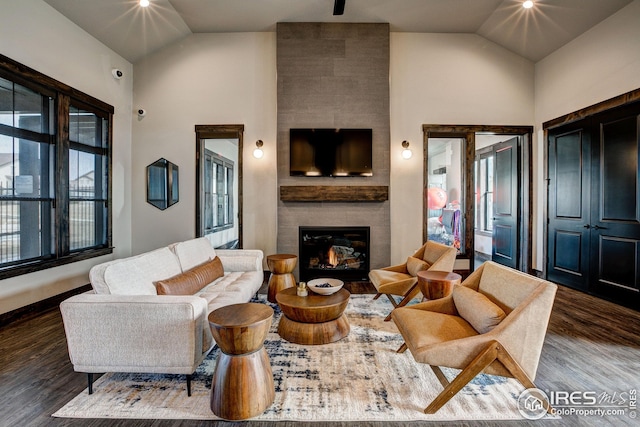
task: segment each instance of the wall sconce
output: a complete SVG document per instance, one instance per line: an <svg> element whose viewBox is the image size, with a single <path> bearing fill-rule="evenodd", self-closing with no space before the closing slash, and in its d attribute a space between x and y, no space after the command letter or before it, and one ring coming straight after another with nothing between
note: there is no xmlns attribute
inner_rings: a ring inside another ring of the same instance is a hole
<svg viewBox="0 0 640 427"><path fill-rule="evenodd" d="M402 152L402 156L404 159L408 159L412 157L412 152L409 148L409 142L405 140L402 143L402 147L404 148Z"/></svg>
<svg viewBox="0 0 640 427"><path fill-rule="evenodd" d="M261 140L257 140L256 143L256 147L253 152L253 156L258 159L262 158L264 154L264 153L261 147L263 146L263 141Z"/></svg>

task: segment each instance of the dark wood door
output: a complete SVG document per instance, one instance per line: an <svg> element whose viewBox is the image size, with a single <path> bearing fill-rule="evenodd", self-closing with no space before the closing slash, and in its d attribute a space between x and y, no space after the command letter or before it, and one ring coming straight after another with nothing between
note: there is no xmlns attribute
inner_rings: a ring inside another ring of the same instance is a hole
<svg viewBox="0 0 640 427"><path fill-rule="evenodd" d="M495 146L495 172L494 176L493 205L492 260L498 263L514 268L518 268L518 239L519 221L518 206L519 184L518 179L519 175L518 160L518 136L507 141L501 142Z"/></svg>
<svg viewBox="0 0 640 427"><path fill-rule="evenodd" d="M548 242L547 275L549 280L613 300L640 309L640 134L640 104L599 114L570 125L548 131Z"/></svg>
<svg viewBox="0 0 640 427"><path fill-rule="evenodd" d="M588 287L591 195L591 154L589 130L579 124L548 132L548 234L547 275L549 280L586 291Z"/></svg>
<svg viewBox="0 0 640 427"><path fill-rule="evenodd" d="M591 206L591 260L590 289L595 293L618 300L626 300L640 307L640 175L638 166L640 162L640 139L638 129L640 125L640 108L627 108L621 112L604 115L595 120L594 129L599 135L597 143L593 144L592 183L592 194L599 196Z"/></svg>

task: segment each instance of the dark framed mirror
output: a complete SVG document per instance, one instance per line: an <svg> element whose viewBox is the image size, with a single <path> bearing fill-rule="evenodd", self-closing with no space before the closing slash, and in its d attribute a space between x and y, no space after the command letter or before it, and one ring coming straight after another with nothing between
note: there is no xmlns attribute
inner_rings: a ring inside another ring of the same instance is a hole
<svg viewBox="0 0 640 427"><path fill-rule="evenodd" d="M242 177L243 125L196 125L196 235L199 237L206 236L215 248L242 248Z"/></svg>
<svg viewBox="0 0 640 427"><path fill-rule="evenodd" d="M164 210L179 202L179 170L178 166L162 158L147 166L147 202L159 209Z"/></svg>

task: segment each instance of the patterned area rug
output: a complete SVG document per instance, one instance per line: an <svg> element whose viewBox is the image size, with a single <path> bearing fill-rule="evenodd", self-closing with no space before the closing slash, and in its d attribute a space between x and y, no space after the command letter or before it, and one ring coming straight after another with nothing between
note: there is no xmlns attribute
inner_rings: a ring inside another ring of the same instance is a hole
<svg viewBox="0 0 640 427"><path fill-rule="evenodd" d="M265 343L271 361L277 393L273 405L254 420L333 421L492 420L505 419L523 419L517 408L517 398L524 389L516 380L482 374L476 378L434 415L427 415L422 412L443 388L429 367L415 362L409 351L399 355L395 351L403 342L393 322L383 322L391 304L382 300L372 301L372 295L352 295L346 311L351 327L349 336L338 342L326 345L306 346L290 343L280 338L276 331L281 312L276 305L271 304L276 313L271 331ZM96 380L92 396L85 390L52 416L57 417L83 418L182 419L218 419L209 408L211 378L219 351L216 347L201 365L194 376L192 384L192 397L187 396L184 376L174 375L109 373ZM452 379L459 371L443 369L448 378Z"/></svg>

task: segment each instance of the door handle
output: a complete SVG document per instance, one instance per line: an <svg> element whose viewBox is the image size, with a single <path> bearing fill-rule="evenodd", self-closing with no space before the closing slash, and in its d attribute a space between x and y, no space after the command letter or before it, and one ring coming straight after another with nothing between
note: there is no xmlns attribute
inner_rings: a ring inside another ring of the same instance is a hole
<svg viewBox="0 0 640 427"><path fill-rule="evenodd" d="M589 229L592 227L588 224L585 224L583 227L587 229Z"/></svg>
<svg viewBox="0 0 640 427"><path fill-rule="evenodd" d="M603 229L607 229L607 227L603 227L596 225L594 225L593 228L595 230Z"/></svg>

